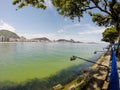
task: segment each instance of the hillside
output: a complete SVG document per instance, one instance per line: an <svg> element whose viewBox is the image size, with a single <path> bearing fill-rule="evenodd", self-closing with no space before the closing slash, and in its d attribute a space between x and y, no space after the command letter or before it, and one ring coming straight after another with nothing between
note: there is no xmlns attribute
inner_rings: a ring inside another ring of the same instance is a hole
<svg viewBox="0 0 120 90"><path fill-rule="evenodd" d="M57 42L65 42L78 43L83 43L79 41L75 41L72 39L68 40L64 39L58 39Z"/></svg>
<svg viewBox="0 0 120 90"><path fill-rule="evenodd" d="M70 40L62 39L58 39L57 42L70 42Z"/></svg>
<svg viewBox="0 0 120 90"><path fill-rule="evenodd" d="M11 38L20 38L16 33L6 30L0 30L0 36L3 36Z"/></svg>
<svg viewBox="0 0 120 90"><path fill-rule="evenodd" d="M52 42L50 41L52 40L47 39L49 38L43 37L41 38L33 38L32 40L44 41Z"/></svg>

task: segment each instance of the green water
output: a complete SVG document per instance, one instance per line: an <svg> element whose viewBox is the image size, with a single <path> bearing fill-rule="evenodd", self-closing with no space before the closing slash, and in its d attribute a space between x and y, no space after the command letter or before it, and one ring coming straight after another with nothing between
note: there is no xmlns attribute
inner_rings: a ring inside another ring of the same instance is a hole
<svg viewBox="0 0 120 90"><path fill-rule="evenodd" d="M0 43L0 82L5 81L10 81L19 82L24 81L30 79L37 78L41 78L48 77L55 74L60 71L66 68L84 63L85 62L81 60L77 60L72 62L69 60L72 55L76 55L88 59L96 56L94 55L98 55L93 53L96 50L103 50L101 49L107 45L103 44L92 44L74 43L36 43L30 42L32 43Z"/></svg>

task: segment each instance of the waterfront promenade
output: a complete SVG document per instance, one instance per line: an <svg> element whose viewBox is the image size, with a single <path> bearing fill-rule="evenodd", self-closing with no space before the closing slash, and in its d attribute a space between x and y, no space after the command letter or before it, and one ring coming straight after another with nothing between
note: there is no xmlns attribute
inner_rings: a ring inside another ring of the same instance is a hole
<svg viewBox="0 0 120 90"><path fill-rule="evenodd" d="M67 85L67 88L64 88L64 90L75 90L73 89L77 90L76 89L80 90L78 89L87 90L108 90L108 87L110 82L109 69L111 69L110 62L111 52L107 52L106 55L100 57L102 58L98 59L96 63L99 63L108 67L107 69L106 67L95 64L91 67L90 68L87 72L84 73L82 78L86 78L82 80L81 81L76 83L72 83L71 86L69 83L69 89ZM118 59L117 61L118 70L119 78L120 78L120 62ZM119 80L119 88L120 86L120 79Z"/></svg>
<svg viewBox="0 0 120 90"><path fill-rule="evenodd" d="M107 68L106 67L95 64L90 67L89 70L85 71L85 73L81 75L75 80L64 87L63 90L75 90L73 89L77 90L75 89L90 90L107 90L109 84L109 80L108 76L109 72L108 71L110 70L108 70L110 62L110 57L111 53L109 52L105 53L107 54L101 56L96 62L97 63L99 63L108 67L108 68ZM119 67L118 69L120 69L120 61L117 62ZM80 79L81 77L81 81Z"/></svg>

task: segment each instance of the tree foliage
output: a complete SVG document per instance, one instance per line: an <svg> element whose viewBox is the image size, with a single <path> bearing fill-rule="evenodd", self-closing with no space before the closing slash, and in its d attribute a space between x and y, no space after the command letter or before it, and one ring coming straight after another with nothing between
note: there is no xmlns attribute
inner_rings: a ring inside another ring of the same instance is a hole
<svg viewBox="0 0 120 90"><path fill-rule="evenodd" d="M18 9L23 7L26 6L30 5L37 8L45 9L46 8L44 0L13 0L13 5L19 4L18 5Z"/></svg>
<svg viewBox="0 0 120 90"><path fill-rule="evenodd" d="M115 27L111 27L111 28L104 29L106 30L102 33L103 37L102 41L113 43L115 42L118 37L119 36L117 31Z"/></svg>
<svg viewBox="0 0 120 90"><path fill-rule="evenodd" d="M94 21L97 25L102 26L104 26L117 25L120 20L120 2L116 0L53 0L53 4L57 9L59 14L69 17L72 19L76 18L77 16L79 20L81 16L82 18L85 12L86 13L87 13L91 15L92 17L93 23ZM98 12L94 11L97 10L98 10Z"/></svg>

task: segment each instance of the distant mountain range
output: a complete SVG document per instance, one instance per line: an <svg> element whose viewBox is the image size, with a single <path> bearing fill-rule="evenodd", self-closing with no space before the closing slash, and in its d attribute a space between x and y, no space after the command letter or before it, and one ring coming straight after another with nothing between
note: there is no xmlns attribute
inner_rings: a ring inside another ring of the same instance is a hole
<svg viewBox="0 0 120 90"><path fill-rule="evenodd" d="M9 38L14 38L15 39L20 38L16 33L6 30L0 30L0 36L3 36Z"/></svg>
<svg viewBox="0 0 120 90"><path fill-rule="evenodd" d="M45 42L52 42L51 40L45 37L41 37L43 38L33 38L30 40L34 41ZM74 39L69 40L63 39L60 39L56 40L52 41L54 42L66 42L77 43L81 43L83 42L77 41L72 40Z"/></svg>
<svg viewBox="0 0 120 90"><path fill-rule="evenodd" d="M26 41L24 42L64 42L77 43L83 43L79 41L75 41L72 39L68 40L64 39L60 39L52 41L46 37L37 38L33 38L29 40L23 37L18 36L17 34L8 30L0 30L0 42L8 41L9 42L14 41L19 42L23 41L22 42Z"/></svg>

